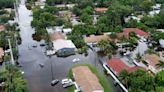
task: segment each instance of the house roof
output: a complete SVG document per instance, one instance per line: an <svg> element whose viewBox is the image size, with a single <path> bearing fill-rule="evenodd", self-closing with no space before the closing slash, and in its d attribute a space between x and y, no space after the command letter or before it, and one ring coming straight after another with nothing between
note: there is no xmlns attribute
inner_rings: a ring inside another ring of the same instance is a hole
<svg viewBox="0 0 164 92"><path fill-rule="evenodd" d="M3 48L0 48L0 62L2 62L2 58L4 55L4 53Z"/></svg>
<svg viewBox="0 0 164 92"><path fill-rule="evenodd" d="M88 43L95 43L102 40L111 40L110 37L111 36L105 35L92 35L88 37L84 37L84 41Z"/></svg>
<svg viewBox="0 0 164 92"><path fill-rule="evenodd" d="M127 70L129 72L133 72L139 69L144 69L142 68L137 66L133 67L130 67L124 63L123 62L123 61L117 58L114 58L110 59L107 63L107 64L112 70L116 75L118 74L123 70Z"/></svg>
<svg viewBox="0 0 164 92"><path fill-rule="evenodd" d="M160 39L159 42L161 47L164 48L164 39Z"/></svg>
<svg viewBox="0 0 164 92"><path fill-rule="evenodd" d="M82 88L83 92L93 92L99 90L103 90L103 88L99 82L99 81L96 75L93 73L91 71L87 66L79 66L77 67L76 67L72 69L74 76L75 80L79 87L80 86Z"/></svg>
<svg viewBox="0 0 164 92"><path fill-rule="evenodd" d="M50 36L50 37L52 41L60 39L65 39L65 36L60 32L53 32L55 33L51 33Z"/></svg>
<svg viewBox="0 0 164 92"><path fill-rule="evenodd" d="M0 25L0 32L5 30L5 26L4 25Z"/></svg>
<svg viewBox="0 0 164 92"><path fill-rule="evenodd" d="M122 32L123 33L116 33L117 37L119 38L123 37L128 38L129 36L129 35Z"/></svg>
<svg viewBox="0 0 164 92"><path fill-rule="evenodd" d="M152 67L157 68L156 65L157 64L159 63L160 57L155 54L146 54L145 53L144 58L148 64L149 65L154 66Z"/></svg>
<svg viewBox="0 0 164 92"><path fill-rule="evenodd" d="M114 58L110 59L107 63L107 64L113 71L114 72L116 73L114 74L119 74L121 71L125 69L126 70L128 70L129 67L124 63L123 62L123 61L117 58Z"/></svg>
<svg viewBox="0 0 164 92"><path fill-rule="evenodd" d="M70 28L67 28L63 29L64 34L65 33L69 33L72 32L72 29Z"/></svg>
<svg viewBox="0 0 164 92"><path fill-rule="evenodd" d="M95 11L98 12L104 12L108 10L108 8L95 8Z"/></svg>
<svg viewBox="0 0 164 92"><path fill-rule="evenodd" d="M65 48L76 48L74 44L71 40L57 39L58 40L54 40L53 43L54 50L58 51L59 50Z"/></svg>
<svg viewBox="0 0 164 92"><path fill-rule="evenodd" d="M148 33L144 32L144 31L137 28L124 28L123 31L124 34L126 35L130 33L131 32L133 32L140 36L148 36Z"/></svg>

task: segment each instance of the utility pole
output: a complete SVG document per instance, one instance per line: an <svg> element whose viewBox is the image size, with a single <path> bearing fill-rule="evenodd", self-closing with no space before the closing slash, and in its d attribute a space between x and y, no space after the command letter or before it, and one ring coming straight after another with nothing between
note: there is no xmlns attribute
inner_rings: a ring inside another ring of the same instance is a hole
<svg viewBox="0 0 164 92"><path fill-rule="evenodd" d="M11 64L15 65L14 59L13 56L12 48L11 43L9 37L8 40L10 51L11 60Z"/></svg>

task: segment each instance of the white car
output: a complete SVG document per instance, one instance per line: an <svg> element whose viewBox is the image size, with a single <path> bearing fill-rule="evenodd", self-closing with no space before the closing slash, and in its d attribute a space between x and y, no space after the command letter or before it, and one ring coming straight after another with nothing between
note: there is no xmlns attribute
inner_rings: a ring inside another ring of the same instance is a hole
<svg viewBox="0 0 164 92"><path fill-rule="evenodd" d="M47 50L46 53L47 56L52 55L56 53L54 50Z"/></svg>
<svg viewBox="0 0 164 92"><path fill-rule="evenodd" d="M70 79L62 79L61 83L62 85L74 82Z"/></svg>
<svg viewBox="0 0 164 92"><path fill-rule="evenodd" d="M73 62L77 62L81 60L78 58L76 58L71 61Z"/></svg>

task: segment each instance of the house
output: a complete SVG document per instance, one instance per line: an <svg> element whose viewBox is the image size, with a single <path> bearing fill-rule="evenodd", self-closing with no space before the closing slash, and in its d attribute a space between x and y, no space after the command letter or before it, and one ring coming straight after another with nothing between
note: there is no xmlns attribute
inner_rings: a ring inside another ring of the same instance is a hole
<svg viewBox="0 0 164 92"><path fill-rule="evenodd" d="M164 48L164 39L160 39L159 42L161 48Z"/></svg>
<svg viewBox="0 0 164 92"><path fill-rule="evenodd" d="M72 32L72 29L70 28L64 28L63 31L63 33L67 34Z"/></svg>
<svg viewBox="0 0 164 92"><path fill-rule="evenodd" d="M98 42L102 40L111 40L109 35L105 34L101 35L91 35L88 37L84 37L84 41L87 43L92 43L93 44Z"/></svg>
<svg viewBox="0 0 164 92"><path fill-rule="evenodd" d="M73 9L73 7L77 4L58 4L54 6L58 8L65 9L63 8Z"/></svg>
<svg viewBox="0 0 164 92"><path fill-rule="evenodd" d="M80 87L82 90L82 92L104 92L104 90L102 86L99 82L99 80L95 74L93 73L92 72L87 66L79 66L72 69L72 70L74 78L79 88Z"/></svg>
<svg viewBox="0 0 164 92"><path fill-rule="evenodd" d="M63 26L56 26L52 27L48 27L46 28L47 32L51 34L55 32L62 32Z"/></svg>
<svg viewBox="0 0 164 92"><path fill-rule="evenodd" d="M58 12L59 16L68 18L69 20L71 18L72 14L72 12L67 10L62 10L64 11L60 11Z"/></svg>
<svg viewBox="0 0 164 92"><path fill-rule="evenodd" d="M0 62L1 64L4 54L3 48L0 48Z"/></svg>
<svg viewBox="0 0 164 92"><path fill-rule="evenodd" d="M107 65L108 67L114 74L119 75L119 73L123 70L127 70L129 72L133 72L139 69L144 69L142 68L137 66L131 67L130 67L124 63L121 59L115 58L110 59L108 62L107 60Z"/></svg>
<svg viewBox="0 0 164 92"><path fill-rule="evenodd" d="M148 69L152 71L153 73L157 73L160 69L160 68L156 66L159 62L160 61L160 57L155 54L146 54L144 55L144 59L148 64Z"/></svg>
<svg viewBox="0 0 164 92"><path fill-rule="evenodd" d="M0 25L0 32L4 31L6 29L4 25Z"/></svg>
<svg viewBox="0 0 164 92"><path fill-rule="evenodd" d="M65 39L65 35L61 32L53 32L55 33L51 33L50 36L50 37L52 41L60 39Z"/></svg>
<svg viewBox="0 0 164 92"><path fill-rule="evenodd" d="M128 21L132 19L135 20L137 20L137 22L141 22L140 21L144 16L143 15L139 15L135 16L134 15L130 15L130 16L124 18L125 23L126 22L130 22Z"/></svg>
<svg viewBox="0 0 164 92"><path fill-rule="evenodd" d="M75 54L75 51L76 47L72 41L70 40L60 39L56 39L58 40L54 40L53 43L52 41L54 49L57 54L57 56L66 56L70 55Z"/></svg>
<svg viewBox="0 0 164 92"><path fill-rule="evenodd" d="M94 9L96 13L104 13L109 9L107 8L96 8Z"/></svg>
<svg viewBox="0 0 164 92"><path fill-rule="evenodd" d="M12 13L13 9L11 8L4 8L5 12L6 10L10 15Z"/></svg>
<svg viewBox="0 0 164 92"><path fill-rule="evenodd" d="M118 33L117 36L119 35L121 38L121 36L128 37L130 32L132 32L137 33L135 34L139 37L148 37L148 33L144 32L144 31L137 28L124 28L122 33Z"/></svg>

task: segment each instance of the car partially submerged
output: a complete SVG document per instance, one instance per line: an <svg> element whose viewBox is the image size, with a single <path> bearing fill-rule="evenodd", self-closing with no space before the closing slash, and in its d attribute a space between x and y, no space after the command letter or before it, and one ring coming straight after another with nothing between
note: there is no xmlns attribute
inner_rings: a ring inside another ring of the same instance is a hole
<svg viewBox="0 0 164 92"><path fill-rule="evenodd" d="M51 81L51 86L56 86L54 85L58 84L59 80L57 79Z"/></svg>
<svg viewBox="0 0 164 92"><path fill-rule="evenodd" d="M70 79L65 78L67 79L62 79L61 83L62 85L74 82Z"/></svg>
<svg viewBox="0 0 164 92"><path fill-rule="evenodd" d="M78 58L76 58L71 61L73 62L76 63L74 62L79 62L81 60Z"/></svg>
<svg viewBox="0 0 164 92"><path fill-rule="evenodd" d="M63 88L66 88L74 85L74 83L72 82L70 83L65 84L64 83Z"/></svg>

